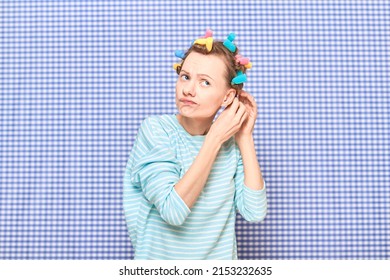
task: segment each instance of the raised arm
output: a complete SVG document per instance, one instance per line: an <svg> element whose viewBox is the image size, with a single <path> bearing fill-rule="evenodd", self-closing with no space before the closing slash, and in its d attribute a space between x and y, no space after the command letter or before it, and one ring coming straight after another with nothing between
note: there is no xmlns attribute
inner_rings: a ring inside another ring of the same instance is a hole
<svg viewBox="0 0 390 280"><path fill-rule="evenodd" d="M246 117L245 106L236 99L235 97L233 103L224 110L213 124L212 124L198 155L189 169L180 181L175 186L176 191L187 205L190 209L194 205L205 185L217 155L223 143L232 137L240 128Z"/></svg>

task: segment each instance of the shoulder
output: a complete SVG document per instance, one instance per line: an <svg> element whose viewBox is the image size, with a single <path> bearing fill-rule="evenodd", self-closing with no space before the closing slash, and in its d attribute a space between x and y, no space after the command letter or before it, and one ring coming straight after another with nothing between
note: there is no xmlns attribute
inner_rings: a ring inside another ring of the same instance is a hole
<svg viewBox="0 0 390 280"><path fill-rule="evenodd" d="M173 127L172 124L172 116L167 114L163 114L165 115L152 115L145 118L141 123L140 127L141 129L145 129L152 130L153 133L164 133L169 134Z"/></svg>
<svg viewBox="0 0 390 280"><path fill-rule="evenodd" d="M152 115L147 117L142 121L139 129L139 133L140 137L144 139L144 141L156 144L157 143L170 143L169 139L171 138L173 127L172 116L168 115Z"/></svg>

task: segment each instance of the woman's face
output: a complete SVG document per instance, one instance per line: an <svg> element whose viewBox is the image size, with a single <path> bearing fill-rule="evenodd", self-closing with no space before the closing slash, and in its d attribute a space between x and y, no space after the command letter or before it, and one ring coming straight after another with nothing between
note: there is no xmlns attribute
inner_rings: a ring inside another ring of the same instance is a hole
<svg viewBox="0 0 390 280"><path fill-rule="evenodd" d="M187 57L182 66L176 85L176 105L181 115L185 117L201 119L214 117L222 105L226 95L230 92L234 97L235 90L227 86L225 74L226 72L226 65L221 57L214 55L205 55L195 52L191 52ZM182 99L186 99L193 102L188 102Z"/></svg>

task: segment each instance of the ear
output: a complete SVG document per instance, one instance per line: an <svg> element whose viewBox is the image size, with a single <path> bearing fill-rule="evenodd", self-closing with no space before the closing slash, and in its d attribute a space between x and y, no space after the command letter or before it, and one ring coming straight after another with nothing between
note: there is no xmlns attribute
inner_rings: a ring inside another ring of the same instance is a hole
<svg viewBox="0 0 390 280"><path fill-rule="evenodd" d="M234 88L230 88L225 95L223 102L221 105L225 107L229 106L233 101L236 95L236 90Z"/></svg>

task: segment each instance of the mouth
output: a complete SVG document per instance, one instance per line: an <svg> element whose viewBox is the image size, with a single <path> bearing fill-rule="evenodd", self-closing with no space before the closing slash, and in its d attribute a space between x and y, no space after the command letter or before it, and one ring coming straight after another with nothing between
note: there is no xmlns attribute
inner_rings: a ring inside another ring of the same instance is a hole
<svg viewBox="0 0 390 280"><path fill-rule="evenodd" d="M180 99L180 103L181 102L186 105L195 105L198 104L194 102L189 100L184 99Z"/></svg>

